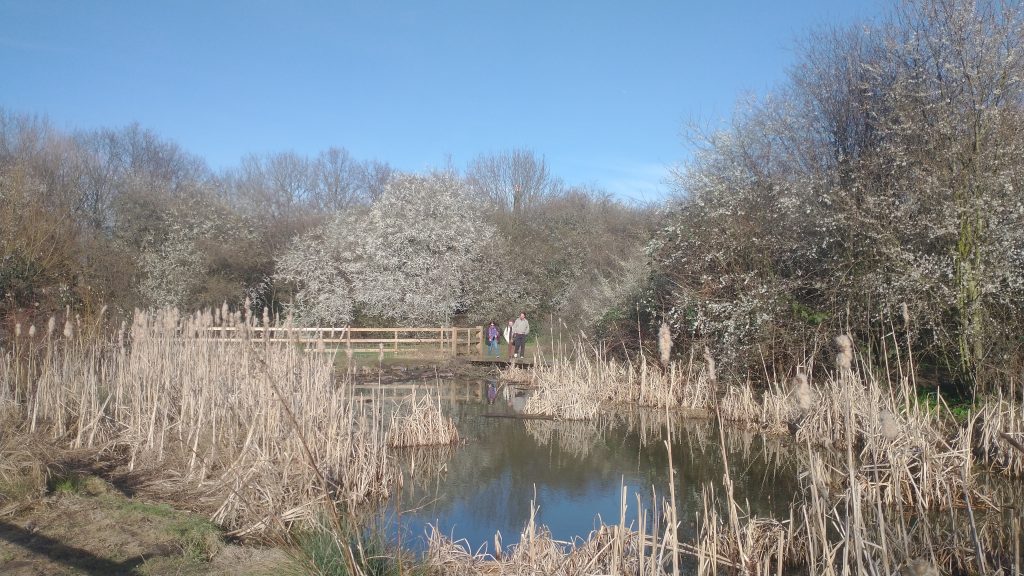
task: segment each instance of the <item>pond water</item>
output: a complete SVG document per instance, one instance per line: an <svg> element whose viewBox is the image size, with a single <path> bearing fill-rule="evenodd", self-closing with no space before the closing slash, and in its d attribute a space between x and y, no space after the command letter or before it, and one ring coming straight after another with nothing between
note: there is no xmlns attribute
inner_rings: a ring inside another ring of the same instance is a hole
<svg viewBox="0 0 1024 576"><path fill-rule="evenodd" d="M618 524L623 490L627 490L627 522L636 525L637 495L646 509L668 497L668 423L664 412L653 410L606 415L594 421L574 422L517 419L528 392L499 384L497 398L488 403L488 381L454 381L430 389L445 399L443 406L456 423L464 442L457 447L410 449L399 455L405 479L400 493L389 499L384 527L393 539L401 535L403 547L423 551L429 524L455 540L464 540L472 550L492 550L496 532L505 546L516 542L530 518L532 502L537 504L537 525L547 525L555 539L566 541L588 535L599 523ZM797 486L795 467L782 444L756 435L728 430L722 441L714 422L671 417L671 445L681 537L690 538L696 531L696 516L703 508L702 487L713 486L718 496L724 495L721 441L724 445L736 501L754 515L786 517Z"/></svg>

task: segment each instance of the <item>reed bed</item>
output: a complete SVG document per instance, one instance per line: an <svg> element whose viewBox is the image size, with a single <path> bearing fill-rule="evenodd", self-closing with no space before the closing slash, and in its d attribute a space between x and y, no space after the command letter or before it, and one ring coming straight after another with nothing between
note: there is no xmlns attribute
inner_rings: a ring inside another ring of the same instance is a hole
<svg viewBox="0 0 1024 576"><path fill-rule="evenodd" d="M516 384L527 385L531 385L534 380L535 374L534 370L519 367L515 365L509 365L509 367L498 370L498 380L502 382Z"/></svg>
<svg viewBox="0 0 1024 576"><path fill-rule="evenodd" d="M459 433L452 419L444 415L441 409L440 399L429 394L420 396L413 394L401 400L396 408L391 413L387 436L387 442L390 447L406 447L456 444L459 440Z"/></svg>
<svg viewBox="0 0 1024 576"><path fill-rule="evenodd" d="M697 365L692 360L685 365L673 362L664 367L648 361L642 354L637 360L624 362L609 358L601 349L578 344L573 354L546 367L539 367L535 370L534 381L538 389L527 402L526 409L528 413L544 415L564 420L580 420L593 418L603 406L625 405L685 410L693 416L707 416L712 412L716 396L713 366Z"/></svg>
<svg viewBox="0 0 1024 576"><path fill-rule="evenodd" d="M568 541L555 540L545 526L537 524L536 516L538 509L535 504L517 544L504 548L499 537L495 537L495 548L492 553L486 549L470 550L464 541L453 541L434 529L428 534L428 550L425 560L427 568L439 574L458 576L513 574L542 574L552 576L568 576L598 574L634 574L640 576L658 576L679 573L672 568L671 558L678 556L678 548L670 536L673 532L668 528L658 528L661 524L648 516L647 511L641 511L636 526L626 525L627 495L624 489L620 504L620 523L613 525L601 524L585 538Z"/></svg>
<svg viewBox="0 0 1024 576"><path fill-rule="evenodd" d="M858 573L890 574L898 569L908 574L953 573L976 574L1001 573L1008 574L1019 573L1020 561L1013 558L1014 542L1019 546L1021 534L1007 529L1011 522L996 509L975 507L962 493L948 492L945 512L937 510L937 506L894 504L855 481L835 490L832 474L816 457L812 457L813 464L805 472L805 488L796 515L803 520L796 525L806 546L803 563L812 574L840 574L854 568ZM992 492L991 497L1004 506L1013 503L1013 496ZM842 475L855 478L857 470L842 470Z"/></svg>
<svg viewBox="0 0 1024 576"><path fill-rule="evenodd" d="M22 428L73 448L85 447L122 454L127 469L150 468L163 470L167 480L200 492L214 511L213 520L241 534L261 532L312 518L319 506L331 501L352 505L386 496L392 476L379 407L353 401L347 385L335 383L329 357L304 353L297 347L248 337L257 319L222 310L184 317L172 309L155 312L136 312L133 321L114 339L76 337L76 324L68 320L62 335L55 332L53 320L44 336L21 333L0 369L0 396L17 407ZM242 336L238 341L211 337L211 326L228 325Z"/></svg>
<svg viewBox="0 0 1024 576"><path fill-rule="evenodd" d="M998 470L1009 476L1019 478L1024 476L1024 403L1020 403L1014 397L1006 398L1001 396L988 402L982 407L977 417L976 434L978 452Z"/></svg>
<svg viewBox="0 0 1024 576"><path fill-rule="evenodd" d="M719 403L719 417L723 420L731 422L741 426L757 426L759 422L759 416L761 412L761 407L755 398L755 394L749 381L740 386L730 386L728 390Z"/></svg>
<svg viewBox="0 0 1024 576"><path fill-rule="evenodd" d="M989 399L963 423L954 418L948 408L928 408L917 401L912 366L901 368L897 379L884 381L857 366L852 339L845 335L836 338L835 370L813 381L803 368L787 383L771 382L765 391L757 391L749 382L729 387L719 399L713 359L705 352L703 362L677 366L648 363L642 357L631 363L606 359L595 349L538 372L539 400L532 410L562 418L564 406L578 406L587 395L585 418L600 422L603 408L628 404L678 410L687 400L680 392L701 379L701 400L690 404L716 411L719 421L772 436L790 436L790 442L805 449L784 457L803 480L804 489L794 502L788 519L752 517L732 499L730 478L724 478L725 497L706 485L699 535L693 542L679 542L680 550L696 559L698 574L728 569L748 574L782 574L796 567L810 574L1021 573L1020 491L1015 483L995 490L990 482L979 482L978 466L987 463L1010 479L1024 474L1024 408L1013 398ZM662 435L658 421L627 410L624 414L654 440ZM741 449L736 434L729 434L729 454ZM563 563L574 551L588 548L579 544L562 550ZM724 460L727 441L719 436ZM543 427L548 439L556 433ZM776 458L781 459L783 451L776 446ZM552 551L537 557L558 557ZM544 559L544 569L554 566Z"/></svg>
<svg viewBox="0 0 1024 576"><path fill-rule="evenodd" d="M760 518L741 513L734 500L729 502L730 512L723 517L718 511L719 501L716 497L714 487L707 485L702 488L703 513L696 543L685 548L697 561L697 574L713 574L722 568L729 568L749 574L776 574L799 565L795 559L800 557L803 545L792 518L782 521L771 518Z"/></svg>

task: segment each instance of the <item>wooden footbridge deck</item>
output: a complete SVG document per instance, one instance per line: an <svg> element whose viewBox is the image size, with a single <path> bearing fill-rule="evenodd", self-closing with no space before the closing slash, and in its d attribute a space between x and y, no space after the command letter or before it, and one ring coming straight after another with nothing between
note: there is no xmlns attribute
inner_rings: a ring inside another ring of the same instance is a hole
<svg viewBox="0 0 1024 576"><path fill-rule="evenodd" d="M533 357L528 357L511 359L506 356L483 356L475 355L462 358L467 362L476 365L485 365L502 367L511 366L515 366L521 368L532 368L536 366L547 366L547 363Z"/></svg>

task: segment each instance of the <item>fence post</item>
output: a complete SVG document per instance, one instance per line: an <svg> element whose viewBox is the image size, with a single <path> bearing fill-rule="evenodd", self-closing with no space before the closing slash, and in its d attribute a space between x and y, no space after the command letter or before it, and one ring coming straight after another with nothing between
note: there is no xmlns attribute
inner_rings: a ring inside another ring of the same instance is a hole
<svg viewBox="0 0 1024 576"><path fill-rule="evenodd" d="M484 333L485 327L480 325L478 328L480 332L480 336L479 341L477 344L477 351L479 355L483 355L484 351L485 341L485 331Z"/></svg>

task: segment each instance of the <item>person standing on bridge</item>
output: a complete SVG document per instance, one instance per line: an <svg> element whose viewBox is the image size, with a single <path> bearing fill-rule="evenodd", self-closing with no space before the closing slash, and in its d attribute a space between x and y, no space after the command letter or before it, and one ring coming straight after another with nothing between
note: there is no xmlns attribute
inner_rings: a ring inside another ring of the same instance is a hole
<svg viewBox="0 0 1024 576"><path fill-rule="evenodd" d="M525 356L525 343L530 329L528 320L526 319L525 312L521 312L518 319L514 323L512 327L514 347L515 348L514 357L521 358Z"/></svg>
<svg viewBox="0 0 1024 576"><path fill-rule="evenodd" d="M508 357L509 359L513 358L514 350L513 331L513 327L514 321L510 319L507 325L503 331L503 338L507 344L508 350Z"/></svg>
<svg viewBox="0 0 1024 576"><path fill-rule="evenodd" d="M488 348L488 356L493 355L497 357L500 355L498 342L499 336L499 332L496 326L495 322L491 321L487 328L486 337Z"/></svg>

